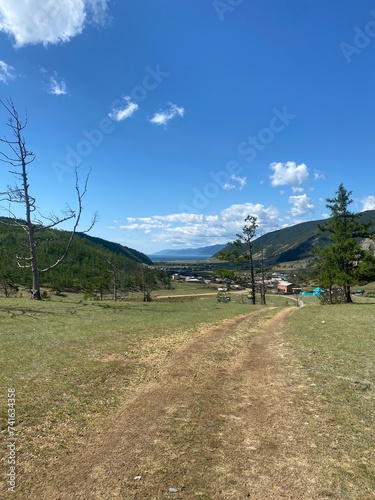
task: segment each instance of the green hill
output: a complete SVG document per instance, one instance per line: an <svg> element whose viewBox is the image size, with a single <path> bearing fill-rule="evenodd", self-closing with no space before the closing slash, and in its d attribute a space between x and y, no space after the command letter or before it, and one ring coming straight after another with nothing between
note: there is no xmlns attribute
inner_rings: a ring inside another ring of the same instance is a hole
<svg viewBox="0 0 375 500"><path fill-rule="evenodd" d="M91 289L98 289L108 285L113 277L113 271L118 270L119 274L135 275L141 264L152 265L153 263L147 256L138 251L116 243L82 233L78 233L74 236L72 245L66 258L61 264L47 273L41 275L42 285L58 290L72 289L77 291ZM27 234L22 228L0 223L0 277L10 277L13 283L30 287L31 273L29 268L19 267L26 262L23 257L28 257ZM43 229L39 234L43 235L38 241L38 264L40 269L47 267L55 262L62 254L70 236L70 232L54 229ZM1 222L14 223L12 219L1 218Z"/></svg>
<svg viewBox="0 0 375 500"><path fill-rule="evenodd" d="M325 245L329 242L329 235L319 230L318 224L323 224L327 220L318 220L316 221L309 221L268 233L254 240L253 245L253 250L255 259L259 258L262 247L263 248L266 265L270 265L285 262L296 261L311 257L313 247L317 246L321 247ZM370 210L361 213L361 220L364 222L372 222L372 231L375 231L375 210ZM234 245L230 244L221 251L224 252L229 252L234 249ZM220 251L213 257L219 257Z"/></svg>
<svg viewBox="0 0 375 500"><path fill-rule="evenodd" d="M97 245L101 246L114 253L122 255L129 258L131 260L149 265L153 264L152 260L146 255L134 249L129 248L118 243L113 242L102 239L98 237L94 237L84 233L77 233L78 237L85 239Z"/></svg>

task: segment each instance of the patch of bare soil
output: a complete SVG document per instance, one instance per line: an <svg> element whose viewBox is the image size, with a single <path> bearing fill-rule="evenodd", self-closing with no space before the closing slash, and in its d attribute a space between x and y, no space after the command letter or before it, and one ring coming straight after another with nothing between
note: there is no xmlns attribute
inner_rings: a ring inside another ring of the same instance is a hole
<svg viewBox="0 0 375 500"><path fill-rule="evenodd" d="M118 410L108 412L108 419L69 447L70 452L57 463L51 464L40 478L36 477L32 487L23 498L43 500L98 499L162 499L167 498L196 499L309 499L336 498L324 473L314 440L311 423L314 411L313 404L300 398L298 393L305 390L309 394L308 381L302 380L298 367L286 345L288 318L297 309L291 308L276 313L271 309L264 309L201 331L170 355L160 366L155 379L136 386Z"/></svg>

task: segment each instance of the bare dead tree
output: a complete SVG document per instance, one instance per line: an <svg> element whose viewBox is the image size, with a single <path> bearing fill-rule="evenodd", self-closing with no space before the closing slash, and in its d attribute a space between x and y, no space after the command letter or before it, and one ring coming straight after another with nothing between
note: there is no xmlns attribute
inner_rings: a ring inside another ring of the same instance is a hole
<svg viewBox="0 0 375 500"><path fill-rule="evenodd" d="M68 204L63 211L63 215L59 217L52 213L48 216L44 216L40 213L36 204L36 200L29 192L28 167L36 158L35 154L27 149L23 132L27 125L27 114L25 120L21 120L12 100L7 98L6 102L0 99L0 103L10 115L6 124L12 133L10 137L0 137L0 143L7 145L7 152L0 151L0 161L7 164L12 168L8 171L15 177L15 184L8 187L6 192L0 194L0 201L12 204L20 204L24 206L25 212L25 220L20 220L9 208L9 212L12 216L13 220L9 222L1 221L1 223L19 227L26 232L28 240L27 251L29 257L22 257L16 256L19 267L26 267L31 269L32 277L32 299L41 300L40 285L41 274L46 273L60 264L66 257L78 228L83 210L82 201L87 191L90 171L87 175L82 189L79 184L78 168L75 172L75 188L77 199L77 209L73 210ZM45 268L39 268L38 263L37 246L41 232L55 227L62 223L74 219L74 224L67 243L59 258ZM92 218L89 228L85 232L90 231L97 219L96 212Z"/></svg>

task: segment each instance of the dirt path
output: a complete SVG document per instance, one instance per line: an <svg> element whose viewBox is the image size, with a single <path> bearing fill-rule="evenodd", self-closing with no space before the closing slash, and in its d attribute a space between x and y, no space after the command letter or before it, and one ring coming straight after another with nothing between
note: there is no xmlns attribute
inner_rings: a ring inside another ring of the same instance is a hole
<svg viewBox="0 0 375 500"><path fill-rule="evenodd" d="M198 297L201 297L214 296L218 294L217 290L216 292L206 292L202 293L186 294L176 294L168 296L169 295L161 295L155 296L154 300L172 300L178 298L186 298L190 299ZM243 290L239 291L230 291L230 295L233 295L246 294L246 290Z"/></svg>
<svg viewBox="0 0 375 500"><path fill-rule="evenodd" d="M289 308L276 313L271 309L265 309L201 332L171 355L169 363L160 368L158 378L137 388L115 413L110 413L103 427L94 431L56 466L47 471L47 477L28 492L27 498L43 500L92 499L162 499L166 498L201 499L313 499L332 498L321 467L309 425L308 407L297 407L295 396L307 387L285 343L286 327L289 317L297 309Z"/></svg>

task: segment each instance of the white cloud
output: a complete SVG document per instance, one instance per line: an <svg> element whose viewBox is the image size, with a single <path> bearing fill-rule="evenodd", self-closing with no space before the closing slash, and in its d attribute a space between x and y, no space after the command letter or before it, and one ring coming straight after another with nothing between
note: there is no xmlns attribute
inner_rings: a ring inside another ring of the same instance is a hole
<svg viewBox="0 0 375 500"><path fill-rule="evenodd" d="M361 211L371 210L375 210L375 196L371 195L371 196L364 197L362 200L362 209Z"/></svg>
<svg viewBox="0 0 375 500"><path fill-rule="evenodd" d="M87 23L104 24L107 19L107 8L108 0L50 0L46 1L34 0L0 0L0 31L4 32L14 39L15 46L20 47L30 44L41 44L46 45L69 41L73 37L80 35Z"/></svg>
<svg viewBox="0 0 375 500"><path fill-rule="evenodd" d="M271 182L271 186L274 187L285 185L291 185L293 186L300 185L309 181L309 174L307 166L303 163L298 165L294 161L289 161L285 163L275 162L270 165L270 169L273 170L273 174L270 176Z"/></svg>
<svg viewBox="0 0 375 500"><path fill-rule="evenodd" d="M289 203L293 205L291 212L294 217L298 217L303 216L308 214L312 214L315 212L314 207L315 206L311 203L311 199L305 194L301 195L295 196L289 196Z"/></svg>
<svg viewBox="0 0 375 500"><path fill-rule="evenodd" d="M114 107L109 114L109 117L115 121L122 121L132 116L134 112L138 110L138 106L139 107L137 103L133 102L130 96L124 96L123 99L125 105L123 106L118 107Z"/></svg>
<svg viewBox="0 0 375 500"><path fill-rule="evenodd" d="M228 178L231 180L237 182L238 185L236 186L236 185L229 182L227 182L223 185L223 189L225 190L229 190L236 189L236 187L238 187L240 191L241 190L246 186L247 182L247 178L245 177L240 177L233 174Z"/></svg>
<svg viewBox="0 0 375 500"><path fill-rule="evenodd" d="M300 187L293 186L292 189L293 192L296 193L302 193L304 192L304 188Z"/></svg>
<svg viewBox="0 0 375 500"><path fill-rule="evenodd" d="M127 223L119 228L128 231L140 231L151 236L153 242L161 242L165 245L175 245L178 240L178 246L187 247L203 246L229 242L235 238L237 233L241 232L245 218L249 213L258 217L259 233L273 230L278 228L279 220L279 211L273 207L266 207L260 204L245 203L233 205L223 210L218 214L205 215L201 214L183 213L136 218L132 217L127 219Z"/></svg>
<svg viewBox="0 0 375 500"><path fill-rule="evenodd" d="M182 117L185 113L185 111L183 107L178 107L177 105L170 103L168 109L162 110L154 114L154 115L150 120L151 123L158 125L167 125L168 122L172 119L178 116Z"/></svg>
<svg viewBox="0 0 375 500"><path fill-rule="evenodd" d="M314 180L321 180L325 179L325 175L317 170L314 170Z"/></svg>
<svg viewBox="0 0 375 500"><path fill-rule="evenodd" d="M231 175L230 178L232 180L238 183L239 187L240 191L241 190L246 186L247 182L247 178L245 177L240 177L235 175Z"/></svg>
<svg viewBox="0 0 375 500"><path fill-rule="evenodd" d="M15 77L14 68L3 61L0 60L0 82L6 84L10 81L15 79Z"/></svg>
<svg viewBox="0 0 375 500"><path fill-rule="evenodd" d="M56 72L51 76L50 75L48 91L50 94L57 95L67 95L67 87L66 82L62 79L61 78L59 82Z"/></svg>

